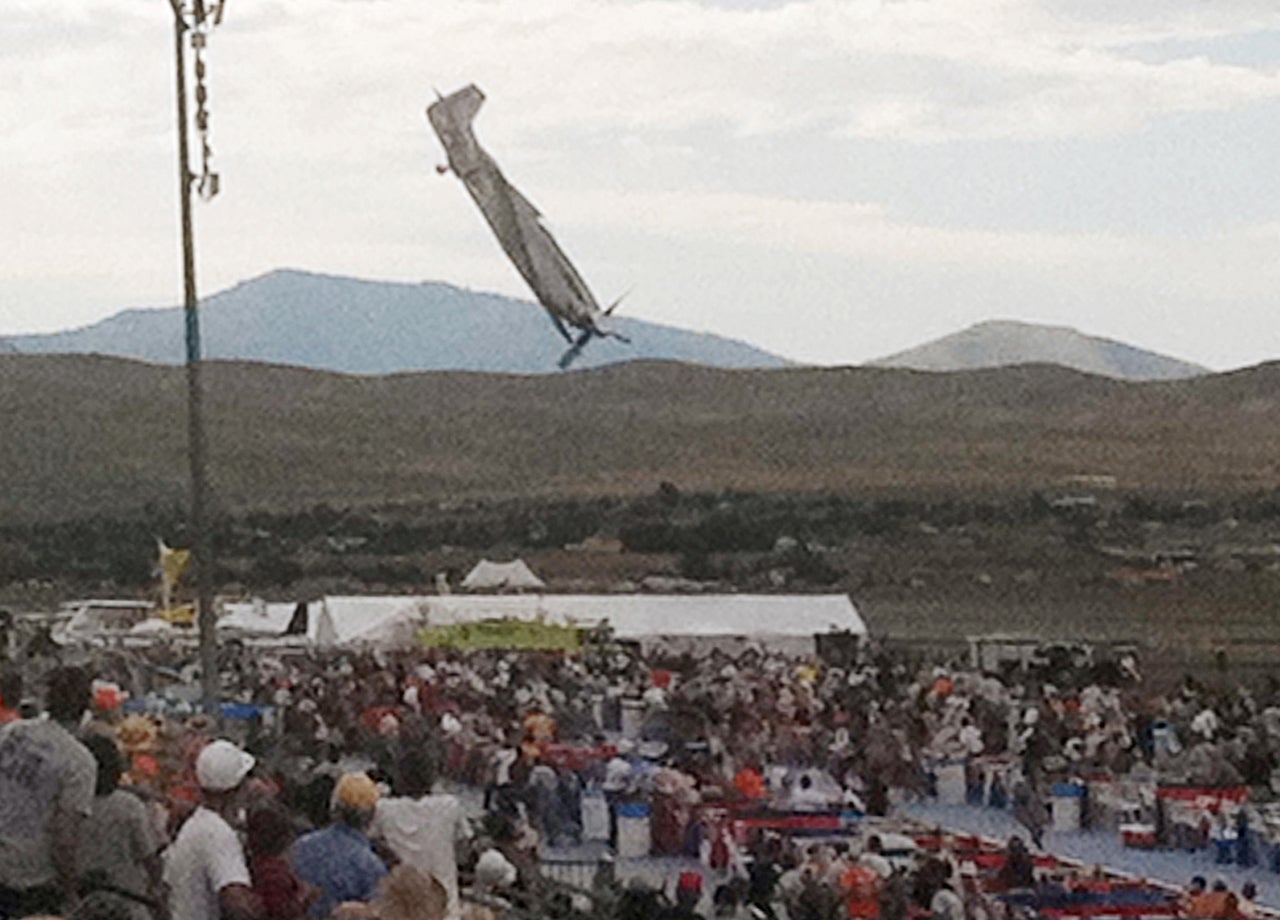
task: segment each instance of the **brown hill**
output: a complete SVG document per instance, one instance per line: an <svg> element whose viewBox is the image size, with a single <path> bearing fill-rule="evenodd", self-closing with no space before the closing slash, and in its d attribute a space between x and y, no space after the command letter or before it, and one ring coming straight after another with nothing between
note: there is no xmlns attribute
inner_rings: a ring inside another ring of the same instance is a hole
<svg viewBox="0 0 1280 920"><path fill-rule="evenodd" d="M525 495L534 496L647 492L666 479L685 489L870 492L891 489L1007 491L1052 486L1075 474L1114 475L1119 486L1223 494L1274 486L1280 478L1280 364L1176 382L1125 383L1043 365L945 374L871 368L727 371L664 363L636 363L550 377L447 373L360 377L276 366L215 362L206 366L211 472L219 504L230 509ZM128 512L147 503L186 500L184 370L103 357L4 355L0 359L6 437L0 443L0 519L11 521Z"/></svg>

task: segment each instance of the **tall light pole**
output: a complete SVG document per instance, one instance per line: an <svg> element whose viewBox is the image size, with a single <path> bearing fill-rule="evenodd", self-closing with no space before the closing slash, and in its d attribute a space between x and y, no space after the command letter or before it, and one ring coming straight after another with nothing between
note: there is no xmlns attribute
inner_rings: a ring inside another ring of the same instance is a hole
<svg viewBox="0 0 1280 920"><path fill-rule="evenodd" d="M181 219L188 412L188 452L191 486L191 546L194 559L203 705L207 711L219 706L220 680L217 665L216 628L212 563L208 527L208 486L201 372L201 353L196 282L192 209L193 186L199 178L199 192L207 200L217 193L217 176L209 171L210 150L207 139L208 118L205 107L204 66L201 54L209 27L221 20L223 0L218 0L212 19L202 0L193 0L189 9L182 0L169 0L174 17L177 99L179 191ZM188 136L186 42L189 35L196 53L196 84L197 122L202 144L202 171L199 177L191 172Z"/></svg>

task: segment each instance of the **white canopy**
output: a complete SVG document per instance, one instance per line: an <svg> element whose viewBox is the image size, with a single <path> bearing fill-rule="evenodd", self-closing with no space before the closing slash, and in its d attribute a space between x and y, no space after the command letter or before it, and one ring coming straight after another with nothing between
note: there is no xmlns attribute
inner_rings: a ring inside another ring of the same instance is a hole
<svg viewBox="0 0 1280 920"><path fill-rule="evenodd" d="M410 645L415 641L417 631L426 623L420 605L421 597L348 597L327 597L311 606L307 637L320 647L359 645L386 647Z"/></svg>
<svg viewBox="0 0 1280 920"><path fill-rule="evenodd" d="M251 635L278 636L284 634L293 618L297 605L293 603L266 603L258 600L252 602L223 604L223 614L218 620L217 629Z"/></svg>
<svg viewBox="0 0 1280 920"><path fill-rule="evenodd" d="M539 589L545 587L545 583L534 574L522 559L501 563L481 559L465 578L462 583L463 588L469 590L522 589Z"/></svg>
<svg viewBox="0 0 1280 920"><path fill-rule="evenodd" d="M725 638L787 638L811 640L813 635L842 630L859 636L867 634L866 626L847 595L636 595L431 596L419 599L429 625L436 626L503 618L526 620L538 618L565 625L594 626L607 620L615 635L622 639L645 640L667 637Z"/></svg>
<svg viewBox="0 0 1280 920"><path fill-rule="evenodd" d="M176 628L172 623L158 618L148 618L132 626L129 630L130 635L140 636L156 636L174 633Z"/></svg>
<svg viewBox="0 0 1280 920"><path fill-rule="evenodd" d="M411 644L422 626L444 626L501 619L542 620L554 624L593 627L606 621L617 638L645 642L679 639L752 640L771 647L812 650L813 636L841 630L862 637L868 629L847 595L561 595L527 594L523 595L462 595L330 597L309 604L308 640L322 647L349 645L403 646ZM268 605L265 621L275 625L274 635L282 635L295 609L293 604ZM229 605L229 612L218 624L265 623L262 614L239 609L250 605Z"/></svg>

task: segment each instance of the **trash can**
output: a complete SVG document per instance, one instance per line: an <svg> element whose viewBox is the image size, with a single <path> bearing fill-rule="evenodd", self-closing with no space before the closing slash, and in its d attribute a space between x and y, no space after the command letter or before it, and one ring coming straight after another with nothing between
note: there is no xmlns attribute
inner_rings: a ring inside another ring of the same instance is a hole
<svg viewBox="0 0 1280 920"><path fill-rule="evenodd" d="M648 856L651 848L651 809L647 803L630 802L619 804L617 811L618 817L618 831L617 854L618 858L643 858Z"/></svg>
<svg viewBox="0 0 1280 920"><path fill-rule="evenodd" d="M638 736L643 725L645 710L645 702L640 699L622 699L621 704L621 734L627 738L634 738Z"/></svg>
<svg viewBox="0 0 1280 920"><path fill-rule="evenodd" d="M1081 828L1081 821L1085 792L1085 786L1077 782L1065 782L1051 785L1051 809L1053 830L1060 832L1078 832Z"/></svg>
<svg viewBox="0 0 1280 920"><path fill-rule="evenodd" d="M936 780L937 797L940 804L949 805L963 805L967 801L966 763L962 760L941 760L936 763L934 769Z"/></svg>
<svg viewBox="0 0 1280 920"><path fill-rule="evenodd" d="M609 808L605 797L599 793L588 793L583 795L580 808L581 815L582 837L586 840L608 840L610 831L609 820Z"/></svg>

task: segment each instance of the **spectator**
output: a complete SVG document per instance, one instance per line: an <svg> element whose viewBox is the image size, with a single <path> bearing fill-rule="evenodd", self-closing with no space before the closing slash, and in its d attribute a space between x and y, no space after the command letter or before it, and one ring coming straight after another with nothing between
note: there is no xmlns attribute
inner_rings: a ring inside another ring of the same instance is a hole
<svg viewBox="0 0 1280 920"><path fill-rule="evenodd" d="M379 882L388 874L386 865L375 853L366 832L374 816L380 794L373 781L365 773L350 773L342 775L333 790L332 821L328 827L305 835L294 845L292 860L294 868L301 879L320 890L309 912L312 917L328 917L336 906L345 902L369 902L375 897Z"/></svg>
<svg viewBox="0 0 1280 920"><path fill-rule="evenodd" d="M246 829L250 873L254 891L262 903L264 920L302 920L318 892L299 878L285 855L294 837L288 813L273 802L267 801L257 805L249 812Z"/></svg>
<svg viewBox="0 0 1280 920"><path fill-rule="evenodd" d="M183 825L168 854L164 875L170 894L170 916L184 920L263 920L262 905L254 892L243 849L231 823L240 808L243 785L255 763L254 758L229 741L217 740L207 745L198 755L194 768L203 801Z"/></svg>
<svg viewBox="0 0 1280 920"><path fill-rule="evenodd" d="M76 858L84 820L92 813L97 773L95 758L73 734L90 702L90 679L80 668L58 668L50 673L47 684L48 720L26 719L12 722L0 730L0 919L42 913L57 914L74 893L78 877Z"/></svg>
<svg viewBox="0 0 1280 920"><path fill-rule="evenodd" d="M149 900L158 903L162 867L159 856L160 846L148 809L137 796L118 788L123 769L123 759L114 739L94 734L84 741L97 763L95 795L90 816L85 823L80 837L77 858L78 872L86 881L105 883L113 888L133 895L140 900L125 905L125 911L132 920L150 920L151 912L143 902Z"/></svg>
<svg viewBox="0 0 1280 920"><path fill-rule="evenodd" d="M1015 819L1027 829L1035 846L1043 850L1043 834L1049 822L1048 810L1034 783L1024 779L1016 783L1013 790L1012 797Z"/></svg>
<svg viewBox="0 0 1280 920"><path fill-rule="evenodd" d="M1020 837L1015 835L1009 839L1004 863L997 876L998 885L1005 890L1020 888L1031 888L1035 886L1034 869L1034 860Z"/></svg>
<svg viewBox="0 0 1280 920"><path fill-rule="evenodd" d="M703 920L703 916L696 908L702 896L702 876L696 872L682 872L677 881L674 903L657 914L658 920Z"/></svg>
<svg viewBox="0 0 1280 920"><path fill-rule="evenodd" d="M371 837L383 842L398 861L438 880L448 895L446 920L459 920L460 910L457 876L457 848L472 836L460 803L453 795L432 794L435 778L434 767L424 754L407 755L399 771L397 796L379 801L371 829Z"/></svg>
<svg viewBox="0 0 1280 920"><path fill-rule="evenodd" d="M874 870L882 880L889 878L893 871L892 867L888 860L883 854L883 845L881 837L877 834L872 834L867 837L864 851L859 858L860 863Z"/></svg>
<svg viewBox="0 0 1280 920"><path fill-rule="evenodd" d="M1246 920L1253 920L1260 915L1260 908L1256 901L1257 895L1257 885L1252 882L1246 882L1242 887L1237 906L1238 915Z"/></svg>
<svg viewBox="0 0 1280 920"><path fill-rule="evenodd" d="M931 920L965 920L964 902L951 886L952 867L950 863L942 862L939 869L940 885L932 897L929 906Z"/></svg>

